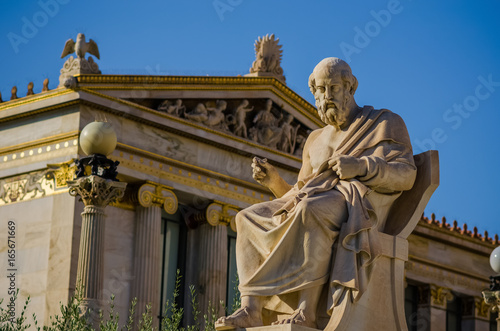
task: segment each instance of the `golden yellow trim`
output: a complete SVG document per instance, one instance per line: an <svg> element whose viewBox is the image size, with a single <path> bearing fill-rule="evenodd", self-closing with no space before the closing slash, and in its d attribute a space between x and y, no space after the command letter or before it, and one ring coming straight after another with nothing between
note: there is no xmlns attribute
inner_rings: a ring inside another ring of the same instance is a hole
<svg viewBox="0 0 500 331"><path fill-rule="evenodd" d="M297 162L301 162L301 159L293 155L269 148L263 145L257 144L252 142L233 135L209 128L205 126L199 125L193 122L186 120L157 111L144 106L139 105L122 99L112 97L95 91L89 90L82 88L81 90L90 94L96 95L106 99L124 104L128 106L148 112L157 116L163 117L175 122L190 126L194 128L206 131L223 137L227 139L234 140L247 145L268 151L268 152L282 156Z"/></svg>
<svg viewBox="0 0 500 331"><path fill-rule="evenodd" d="M116 201L110 204L110 206L127 210L131 211L135 211L135 206L133 203L126 201L122 201L118 200L120 201Z"/></svg>
<svg viewBox="0 0 500 331"><path fill-rule="evenodd" d="M76 75L79 84L104 84L108 83L115 84L165 84L180 85L184 84L188 85L197 84L241 85L270 85L275 87L280 90L291 99L300 104L310 112L315 117L319 119L315 109L311 104L280 81L274 77L245 77L223 76L160 76L138 75ZM104 88L99 85L92 88ZM146 89L143 85L141 88Z"/></svg>
<svg viewBox="0 0 500 331"><path fill-rule="evenodd" d="M43 145L52 144L59 141L63 141L72 138L78 137L80 131L72 131L69 132L58 134L51 136L42 138L24 143L11 146L0 149L0 155L16 153L20 151L25 149L36 148Z"/></svg>
<svg viewBox="0 0 500 331"><path fill-rule="evenodd" d="M74 91L70 89L63 88L59 89L58 89L47 91L49 92L42 92L35 95L23 97L14 100L6 101L0 104L0 111L20 106L21 105L29 104L50 98L62 95L73 93Z"/></svg>
<svg viewBox="0 0 500 331"><path fill-rule="evenodd" d="M80 103L82 101L79 99L59 104L52 106L36 109L29 111L17 114L15 114L11 116L3 118L0 118L0 123L3 122L16 120L20 118L26 117L45 112L61 108L72 106Z"/></svg>
<svg viewBox="0 0 500 331"><path fill-rule="evenodd" d="M147 157L155 160L161 162L178 167L182 167L188 171L201 173L202 175L209 176L215 178L222 179L233 184L244 186L256 191L269 193L262 186L249 182L220 173L207 169L194 165L189 164L181 161L170 158L157 154L132 146L117 142L117 149L122 149L126 151L147 156ZM202 178L198 175L198 180L193 180L197 182ZM174 170L170 166L169 171Z"/></svg>
<svg viewBox="0 0 500 331"><path fill-rule="evenodd" d="M232 91L270 91L280 98L287 100L290 106L305 116L314 123L320 127L325 125L319 118L317 114L316 108L312 107L306 100L307 105L299 102L288 93L271 85L271 89L267 88L248 86L233 86L229 87L225 86L211 86L203 87L199 86L195 87L189 86L156 86L152 87L146 86L112 86L114 87L106 86L92 85L90 86L86 86L81 90L86 90L90 89L95 90L170 90L175 91L179 90L186 91L184 90L197 91L215 90ZM301 110L305 108L306 114ZM301 108L297 107L295 104L303 107Z"/></svg>

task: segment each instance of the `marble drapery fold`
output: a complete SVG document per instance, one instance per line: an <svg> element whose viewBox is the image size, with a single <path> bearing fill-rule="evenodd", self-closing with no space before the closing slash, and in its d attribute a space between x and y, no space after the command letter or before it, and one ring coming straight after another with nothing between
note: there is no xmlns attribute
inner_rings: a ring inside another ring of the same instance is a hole
<svg viewBox="0 0 500 331"><path fill-rule="evenodd" d="M367 175L347 180L340 180L335 172L328 167L328 162L324 162L316 172L294 185L292 189L279 199L254 205L237 214L236 222L238 233L237 256L241 295L268 296L265 308L286 313L292 312L293 304L288 303L297 291L328 283L329 290L327 309L330 314L343 297L355 301L360 298L368 283L370 276L370 267L380 253L378 234L383 228L390 207L403 191L412 187L416 174L411 145L405 124L399 116L385 109L376 110L366 105L357 115L349 127L348 132L331 157L338 155L349 155L364 159L367 165ZM333 244L338 240L338 246Z"/></svg>

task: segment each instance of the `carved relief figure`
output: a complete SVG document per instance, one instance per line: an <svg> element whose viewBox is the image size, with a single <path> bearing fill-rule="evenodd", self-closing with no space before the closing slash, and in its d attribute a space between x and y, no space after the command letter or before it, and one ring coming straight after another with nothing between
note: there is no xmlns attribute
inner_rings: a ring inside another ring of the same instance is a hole
<svg viewBox="0 0 500 331"><path fill-rule="evenodd" d="M227 106L227 102L223 100L217 100L216 105L215 107L207 107L208 115L207 119L203 122L204 124L210 127L217 128L224 130L228 130L228 128L225 122L225 116L223 112L225 111Z"/></svg>
<svg viewBox="0 0 500 331"><path fill-rule="evenodd" d="M36 196L38 192L41 192L44 197L46 193L41 184L41 179L44 178L47 171L42 171L44 172L37 173L33 173L28 175L26 182L24 185L23 195L22 200L26 198L29 193L34 192L32 196L32 198Z"/></svg>
<svg viewBox="0 0 500 331"><path fill-rule="evenodd" d="M205 122L208 118L208 112L205 105L202 103L198 103L196 107L191 111L184 114L185 118L198 122Z"/></svg>
<svg viewBox="0 0 500 331"><path fill-rule="evenodd" d="M5 180L0 180L0 200L4 200L2 201L7 202L6 198L8 191L8 189L5 189L6 185L5 184Z"/></svg>
<svg viewBox="0 0 500 331"><path fill-rule="evenodd" d="M185 107L182 103L182 99L177 99L174 104L172 101L168 100L164 100L158 107L158 111L166 112L167 113L171 115L178 116L178 117L182 115L186 108Z"/></svg>
<svg viewBox="0 0 500 331"><path fill-rule="evenodd" d="M290 114L285 117L285 121L281 125L281 139L279 145L279 149L286 153L293 153L295 147L297 132L300 126L298 124L295 128L291 124L294 118Z"/></svg>
<svg viewBox="0 0 500 331"><path fill-rule="evenodd" d="M266 108L260 111L256 116L253 121L255 130L253 130L252 135L256 138L259 143L268 146L272 148L277 148L277 144L281 139L281 129L277 126L281 118L276 118L271 112L273 104L271 99L268 99L266 103Z"/></svg>
<svg viewBox="0 0 500 331"><path fill-rule="evenodd" d="M238 136L242 137L247 138L247 128L245 123L246 117L248 112L252 111L254 107L248 107L249 103L248 99L244 99L240 105L237 108L235 112L235 122L236 120L234 131L233 133Z"/></svg>
<svg viewBox="0 0 500 331"><path fill-rule="evenodd" d="M337 58L328 58L321 61L314 69L309 79L309 86L315 98L319 116L326 126L311 132L304 146L302 166L295 185L288 184L268 161L254 158L252 165L254 179L272 191L276 199L254 205L239 212L236 217L237 236L236 251L241 297L241 308L230 316L220 318L216 323L216 329L245 328L263 325L262 310L287 317L275 320L274 324L299 324L313 328L317 327L316 314L322 288L327 291L324 313L343 315L343 310L362 296L370 279L372 264L381 253L378 232L384 224L391 205L403 191L412 188L416 173L410 141L404 122L399 116L385 109L377 110L370 106L359 107L353 99L358 83L347 63Z"/></svg>
<svg viewBox="0 0 500 331"><path fill-rule="evenodd" d="M307 138L308 137L301 134L298 134L296 140L296 144L297 142L298 146L294 152L294 155L300 157L302 157L303 151L304 146ZM310 134L310 130L309 129L307 133Z"/></svg>

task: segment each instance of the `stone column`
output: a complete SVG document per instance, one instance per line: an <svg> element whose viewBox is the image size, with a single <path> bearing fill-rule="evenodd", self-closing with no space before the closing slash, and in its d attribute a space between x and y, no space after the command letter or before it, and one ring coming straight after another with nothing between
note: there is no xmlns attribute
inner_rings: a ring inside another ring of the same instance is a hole
<svg viewBox="0 0 500 331"><path fill-rule="evenodd" d="M198 241L198 275L200 312L206 312L208 308L209 302L214 306L218 315L225 314L220 308L220 300L224 301L227 307L226 298L227 276L228 246L227 225L234 223L234 218L237 212L236 209L222 203L214 202L208 206L205 212L205 216L207 223L201 224L197 231Z"/></svg>
<svg viewBox="0 0 500 331"><path fill-rule="evenodd" d="M481 297L468 297L463 300L464 306L462 320L462 330L481 331L485 330L485 331L489 330L489 316L488 312L490 307Z"/></svg>
<svg viewBox="0 0 500 331"><path fill-rule="evenodd" d="M419 291L418 320L419 326L422 330L435 331L446 331L446 305L448 301L453 299L453 295L449 289L432 284L419 287Z"/></svg>
<svg viewBox="0 0 500 331"><path fill-rule="evenodd" d="M72 181L68 181L69 191L70 195L74 196L79 195L85 206L82 216L82 221L81 234L77 272L77 286L82 286L82 296L83 300L81 304L83 314L91 313L92 322L96 323L100 306L99 302L102 298L100 296L103 289L104 219L105 221L104 209L108 204L122 197L127 183L108 180L93 175L80 178Z"/></svg>
<svg viewBox="0 0 500 331"><path fill-rule="evenodd" d="M139 204L136 208L136 221L135 238L134 261L134 278L132 288L132 298L137 297L136 315L134 320L138 321L144 312L147 304L151 304L151 312L153 319L154 326L159 327L158 323L160 296L160 280L162 252L161 247L161 219L162 207L168 214L173 214L177 211L178 205L177 196L167 187L151 182L147 182L139 188L137 196Z"/></svg>

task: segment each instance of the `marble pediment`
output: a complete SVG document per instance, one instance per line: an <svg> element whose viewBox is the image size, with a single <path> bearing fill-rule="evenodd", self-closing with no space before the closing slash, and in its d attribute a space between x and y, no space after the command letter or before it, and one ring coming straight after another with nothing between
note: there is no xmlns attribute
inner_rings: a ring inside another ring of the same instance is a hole
<svg viewBox="0 0 500 331"><path fill-rule="evenodd" d="M113 76L103 75L95 76L78 76L79 89L95 99L96 96L115 101L110 105L117 110L126 110L132 107L168 120L157 121L184 135L209 141L213 138L214 143L222 143L228 147L267 157L281 163L291 163L294 169L300 163L302 147L309 132L322 126L313 106L275 78L269 77L191 77L155 76ZM215 139L214 135L224 139Z"/></svg>

